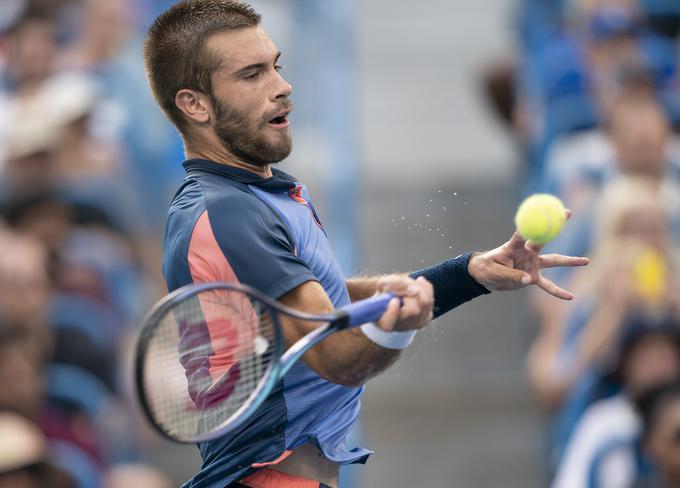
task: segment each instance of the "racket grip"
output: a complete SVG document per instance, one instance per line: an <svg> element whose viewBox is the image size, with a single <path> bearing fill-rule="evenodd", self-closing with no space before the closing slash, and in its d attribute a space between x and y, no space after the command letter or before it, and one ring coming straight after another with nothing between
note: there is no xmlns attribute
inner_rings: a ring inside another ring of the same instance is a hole
<svg viewBox="0 0 680 488"><path fill-rule="evenodd" d="M367 299L361 300L346 306L342 309L348 314L348 327L353 327L361 325L365 323L377 321L383 315L386 310L388 305L392 299L396 297L393 293L383 293Z"/></svg>

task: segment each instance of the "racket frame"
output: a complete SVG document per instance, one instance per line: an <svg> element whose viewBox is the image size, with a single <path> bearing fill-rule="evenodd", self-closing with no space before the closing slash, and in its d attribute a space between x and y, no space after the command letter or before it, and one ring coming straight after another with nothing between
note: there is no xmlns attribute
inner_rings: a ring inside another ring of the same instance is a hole
<svg viewBox="0 0 680 488"><path fill-rule="evenodd" d="M237 428L259 408L277 383L290 369L301 356L319 342L334 332L350 327L349 312L339 309L327 314L310 314L293 309L274 300L257 290L246 285L218 282L209 282L198 284L190 284L173 291L162 299L151 309L142 322L137 336L134 362L135 390L144 415L160 435L172 441L182 443L194 443L212 440ZM186 438L173 435L157 423L146 397L144 388L145 356L150 341L165 316L170 313L173 307L202 292L222 289L244 292L270 308L276 338L272 360L258 385L243 405L217 427L201 434ZM277 314L282 313L296 319L315 322L328 322L324 326L317 328L299 340L283 354L284 340Z"/></svg>

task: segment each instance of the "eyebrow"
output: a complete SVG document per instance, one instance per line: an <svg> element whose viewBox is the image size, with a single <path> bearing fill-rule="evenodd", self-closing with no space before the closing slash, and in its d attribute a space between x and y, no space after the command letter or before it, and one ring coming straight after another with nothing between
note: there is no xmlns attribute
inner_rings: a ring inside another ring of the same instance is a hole
<svg viewBox="0 0 680 488"><path fill-rule="evenodd" d="M270 65L267 63L257 63L249 65L244 67L237 70L232 76L238 77L243 75L251 71L257 71L265 68ZM281 56L282 52L278 52L274 60L274 64L278 61Z"/></svg>

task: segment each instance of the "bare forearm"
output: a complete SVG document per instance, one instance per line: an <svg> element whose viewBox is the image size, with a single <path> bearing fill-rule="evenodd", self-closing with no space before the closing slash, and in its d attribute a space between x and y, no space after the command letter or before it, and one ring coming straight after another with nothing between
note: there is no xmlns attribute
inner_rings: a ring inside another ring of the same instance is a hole
<svg viewBox="0 0 680 488"><path fill-rule="evenodd" d="M321 376L333 382L349 386L358 386L390 366L399 357L399 351L380 347L368 339L360 329L352 329L331 335L304 355L302 360ZM326 313L333 310L333 305L318 282L307 282L280 298L283 303L294 308L312 313ZM318 323L283 317L281 323L286 342L286 348L320 325Z"/></svg>
<svg viewBox="0 0 680 488"><path fill-rule="evenodd" d="M346 281L347 288L349 293L350 299L353 302L371 297L377 292L378 286L378 281L382 275L374 275L376 276L354 277L347 280Z"/></svg>
<svg viewBox="0 0 680 488"><path fill-rule="evenodd" d="M490 292L470 274L469 261L476 254L464 254L439 263L431 267L412 272L409 274L405 273L400 276L415 278L421 276L426 278L434 286L435 302L434 316L437 317L478 296ZM377 284L381 276L352 278L346 281L351 300L353 301L369 297L377 291Z"/></svg>
<svg viewBox="0 0 680 488"><path fill-rule="evenodd" d="M319 358L323 358L323 364L327 379L334 382L348 386L358 386L389 368L399 357L401 351L382 348L369 340L360 329L354 329L332 335L318 346L319 350L315 352Z"/></svg>

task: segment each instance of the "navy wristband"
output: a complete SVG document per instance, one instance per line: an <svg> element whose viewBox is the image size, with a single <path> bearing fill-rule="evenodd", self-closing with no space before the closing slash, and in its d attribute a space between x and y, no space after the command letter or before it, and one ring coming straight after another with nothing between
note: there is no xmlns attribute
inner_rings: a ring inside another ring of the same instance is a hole
<svg viewBox="0 0 680 488"><path fill-rule="evenodd" d="M491 293L485 287L475 281L468 271L468 263L473 253L467 253L428 268L411 273L409 277L416 278L422 275L433 284L435 297L434 318L438 317L466 302L481 295Z"/></svg>

